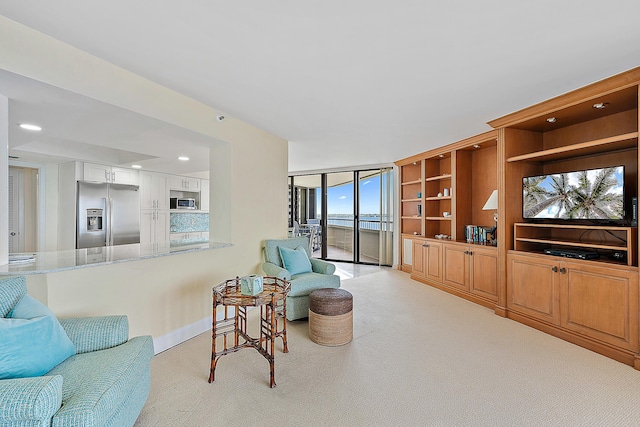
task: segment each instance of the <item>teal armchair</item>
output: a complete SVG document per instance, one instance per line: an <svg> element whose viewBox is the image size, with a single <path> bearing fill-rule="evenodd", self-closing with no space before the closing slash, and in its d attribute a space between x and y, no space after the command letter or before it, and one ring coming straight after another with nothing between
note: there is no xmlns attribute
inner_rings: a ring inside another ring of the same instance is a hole
<svg viewBox="0 0 640 427"><path fill-rule="evenodd" d="M126 316L104 316L87 318L60 319L59 323L75 348L75 354L67 358L42 376L4 379L0 380L0 426L133 426L147 398L150 387L150 362L154 352L151 336L142 336L129 339L128 320ZM0 318L7 319L13 309L27 292L24 277L13 277L0 280Z"/></svg>
<svg viewBox="0 0 640 427"><path fill-rule="evenodd" d="M290 281L291 287L287 299L287 320L294 320L308 317L308 310L309 306L308 297L313 290L324 288L340 288L340 277L334 274L336 265L328 262L310 257L309 248L309 241L307 237L295 237L295 238L275 240L266 240L264 247L264 261L262 268L266 275L276 277ZM285 268L280 255L279 247L294 249L299 246L303 246L311 265L312 271L293 275Z"/></svg>

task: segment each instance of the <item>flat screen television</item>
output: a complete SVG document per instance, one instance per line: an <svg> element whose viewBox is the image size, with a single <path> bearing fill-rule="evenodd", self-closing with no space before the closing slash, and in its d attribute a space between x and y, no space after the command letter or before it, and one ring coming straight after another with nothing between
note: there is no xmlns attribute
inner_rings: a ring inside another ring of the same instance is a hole
<svg viewBox="0 0 640 427"><path fill-rule="evenodd" d="M523 178L523 219L548 220L579 220L604 221L621 223L625 220L624 199L624 166L610 167L526 177Z"/></svg>

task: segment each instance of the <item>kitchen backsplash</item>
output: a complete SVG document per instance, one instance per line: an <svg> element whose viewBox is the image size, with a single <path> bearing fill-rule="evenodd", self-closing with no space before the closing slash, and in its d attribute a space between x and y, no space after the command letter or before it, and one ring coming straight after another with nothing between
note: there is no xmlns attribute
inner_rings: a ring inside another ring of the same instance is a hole
<svg viewBox="0 0 640 427"><path fill-rule="evenodd" d="M172 213L170 215L170 232L209 232L209 213Z"/></svg>

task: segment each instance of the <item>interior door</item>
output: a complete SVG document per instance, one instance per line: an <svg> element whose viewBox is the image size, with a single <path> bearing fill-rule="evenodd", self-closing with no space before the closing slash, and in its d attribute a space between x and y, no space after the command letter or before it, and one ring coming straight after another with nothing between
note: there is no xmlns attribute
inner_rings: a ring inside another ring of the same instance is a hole
<svg viewBox="0 0 640 427"><path fill-rule="evenodd" d="M21 182L23 179L22 169L9 167L8 188L9 193L8 202L9 245L8 249L10 253L17 253L24 252L24 227L22 219L24 217L22 200L25 200L22 194L22 187Z"/></svg>

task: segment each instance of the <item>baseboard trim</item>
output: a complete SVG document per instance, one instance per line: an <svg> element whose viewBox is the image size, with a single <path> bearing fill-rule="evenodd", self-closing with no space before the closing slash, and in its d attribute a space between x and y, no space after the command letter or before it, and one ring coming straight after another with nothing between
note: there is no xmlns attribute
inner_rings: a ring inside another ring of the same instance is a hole
<svg viewBox="0 0 640 427"><path fill-rule="evenodd" d="M207 331L211 331L212 325L212 316L209 316L198 321L175 330L166 334L153 339L154 345L154 351L156 355L168 349L184 342ZM218 320L221 320L224 316L223 310L217 314ZM231 308L229 314L229 315L233 315L233 308Z"/></svg>

